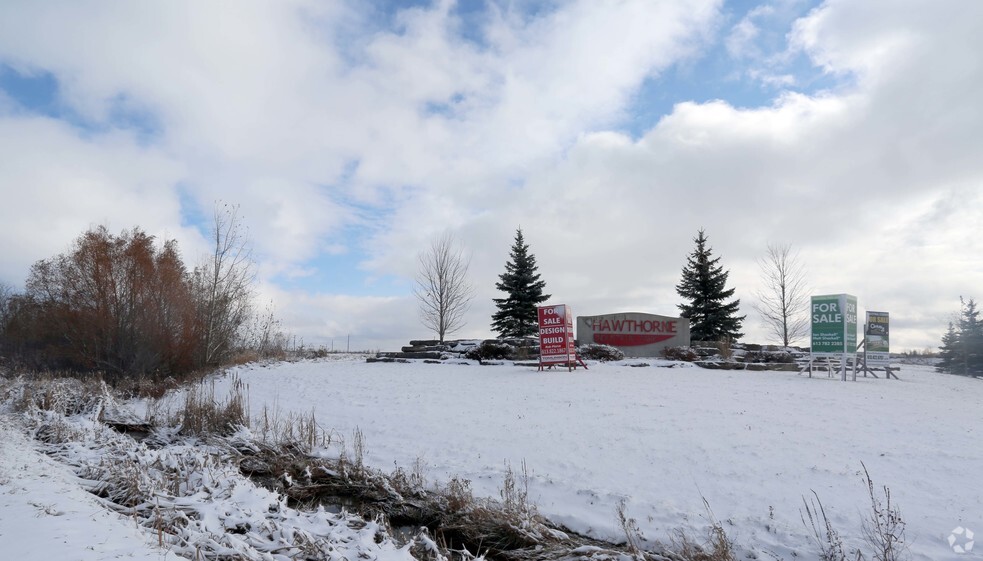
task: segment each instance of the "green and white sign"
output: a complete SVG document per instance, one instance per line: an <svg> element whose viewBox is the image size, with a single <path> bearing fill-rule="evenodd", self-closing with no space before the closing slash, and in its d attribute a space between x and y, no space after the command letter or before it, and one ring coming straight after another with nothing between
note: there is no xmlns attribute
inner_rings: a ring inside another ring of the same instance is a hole
<svg viewBox="0 0 983 561"><path fill-rule="evenodd" d="M865 337L866 363L870 366L890 366L889 334L889 316L888 312L882 312L868 311L866 314L866 328Z"/></svg>
<svg viewBox="0 0 983 561"><path fill-rule="evenodd" d="M813 296L811 300L812 335L811 342L811 351L814 356L839 356L856 353L857 343L857 300L855 296L845 294Z"/></svg>

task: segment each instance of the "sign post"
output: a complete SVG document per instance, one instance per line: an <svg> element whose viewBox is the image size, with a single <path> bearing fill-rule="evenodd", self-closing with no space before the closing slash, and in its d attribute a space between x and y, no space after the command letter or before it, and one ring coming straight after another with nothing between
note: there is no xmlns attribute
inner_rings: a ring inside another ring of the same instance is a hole
<svg viewBox="0 0 983 561"><path fill-rule="evenodd" d="M868 373L876 377L872 369L874 367L883 368L886 379L899 379L895 372L898 368L892 368L890 361L889 330L889 312L882 312L868 311L866 315L867 322L864 331L865 336L863 345L864 349L863 359L864 375Z"/></svg>
<svg viewBox="0 0 983 561"><path fill-rule="evenodd" d="M879 367L890 366L889 325L889 312L866 311L865 343L865 360L868 365Z"/></svg>
<svg viewBox="0 0 983 561"><path fill-rule="evenodd" d="M837 359L841 361L840 368L841 380L846 381L846 365L849 358L855 359L857 344L857 300L855 296L844 294L813 296L811 300L811 351L812 359ZM812 361L810 361L810 377L811 375Z"/></svg>
<svg viewBox="0 0 983 561"><path fill-rule="evenodd" d="M576 360L575 343L573 331L573 316L568 305L561 304L557 305L537 307L540 339L540 352L539 369L560 365L566 365L569 370L576 367Z"/></svg>

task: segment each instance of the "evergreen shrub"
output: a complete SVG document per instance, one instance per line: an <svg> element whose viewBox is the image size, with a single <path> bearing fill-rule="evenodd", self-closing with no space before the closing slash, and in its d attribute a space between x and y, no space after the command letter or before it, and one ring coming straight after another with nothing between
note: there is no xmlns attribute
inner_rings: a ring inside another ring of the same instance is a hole
<svg viewBox="0 0 983 561"><path fill-rule="evenodd" d="M681 347L665 347L662 352L664 358L668 360L676 360L688 362L693 362L699 359L699 354L689 347L679 346Z"/></svg>
<svg viewBox="0 0 983 561"><path fill-rule="evenodd" d="M490 340L486 340L476 347L469 350L465 353L465 357L472 360L495 360L512 359L515 355L515 348L507 343L494 341Z"/></svg>
<svg viewBox="0 0 983 561"><path fill-rule="evenodd" d="M615 347L601 344L590 343L581 346L577 348L577 353L584 359L604 361L619 361L625 358L624 352Z"/></svg>

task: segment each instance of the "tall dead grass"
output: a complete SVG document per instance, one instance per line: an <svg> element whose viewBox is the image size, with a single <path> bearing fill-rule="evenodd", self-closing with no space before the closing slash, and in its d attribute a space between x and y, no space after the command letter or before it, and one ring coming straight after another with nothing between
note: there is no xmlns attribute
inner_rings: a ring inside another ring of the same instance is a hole
<svg viewBox="0 0 983 561"><path fill-rule="evenodd" d="M226 436L231 434L242 427L249 427L249 411L248 388L241 379L235 378L228 395L223 401L216 398L216 390L214 382L197 384L186 389L183 406L175 419L171 419L171 423L180 425L182 434L201 436L215 434Z"/></svg>
<svg viewBox="0 0 983 561"><path fill-rule="evenodd" d="M874 561L902 561L911 557L906 540L905 531L906 523L897 504L892 501L890 489L885 484L879 494L865 465L861 463L864 475L863 479L870 503L870 509L860 523L862 536L869 550L870 558ZM840 533L833 526L817 494L813 491L814 499L807 502L803 497L804 509L802 517L803 523L809 531L819 549L821 561L863 561L868 558L865 552L858 548L847 551Z"/></svg>
<svg viewBox="0 0 983 561"><path fill-rule="evenodd" d="M674 530L670 537L670 544L663 553L674 561L737 561L737 555L734 544L727 534L721 523L714 515L706 498L703 498L704 505L710 525L703 540L698 540L693 538L681 529Z"/></svg>

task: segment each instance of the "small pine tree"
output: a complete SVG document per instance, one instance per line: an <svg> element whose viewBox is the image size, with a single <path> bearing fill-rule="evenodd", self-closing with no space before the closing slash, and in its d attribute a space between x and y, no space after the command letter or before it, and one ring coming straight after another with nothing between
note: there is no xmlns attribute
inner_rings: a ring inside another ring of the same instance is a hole
<svg viewBox="0 0 983 561"><path fill-rule="evenodd" d="M940 372L954 373L958 355L959 344L959 335L952 322L949 322L947 331L942 338L942 344L939 348L940 352L939 355L940 359L935 369Z"/></svg>
<svg viewBox="0 0 983 561"><path fill-rule="evenodd" d="M498 309L493 315L492 328L499 333L501 337L519 337L535 335L538 330L537 306L550 298L550 294L544 294L545 283L537 272L537 266L535 256L529 253L529 246L524 242L521 227L517 231L505 272L499 276L500 282L496 283L496 288L506 293L507 297L493 299Z"/></svg>
<svg viewBox="0 0 983 561"><path fill-rule="evenodd" d="M940 349L941 361L937 366L937 370L959 375L978 376L983 375L983 325L980 321L976 302L972 298L967 301L960 298L962 306L961 314L958 322L955 326L950 322L947 332L943 335Z"/></svg>
<svg viewBox="0 0 983 561"><path fill-rule="evenodd" d="M962 315L960 319L961 365L962 374L974 376L983 375L983 324L979 319L979 311L976 303L972 298L966 302L961 300L963 307Z"/></svg>
<svg viewBox="0 0 983 561"><path fill-rule="evenodd" d="M720 258L712 258L712 248L707 247L708 238L702 228L695 239L696 248L688 258L687 263L682 272L682 279L676 288L678 294L685 299L686 303L678 305L682 317L690 319L691 338L696 341L720 341L728 338L735 340L743 336L740 330L745 316L737 316L741 300L725 301L734 295L735 290L725 288L729 273L719 265Z"/></svg>

